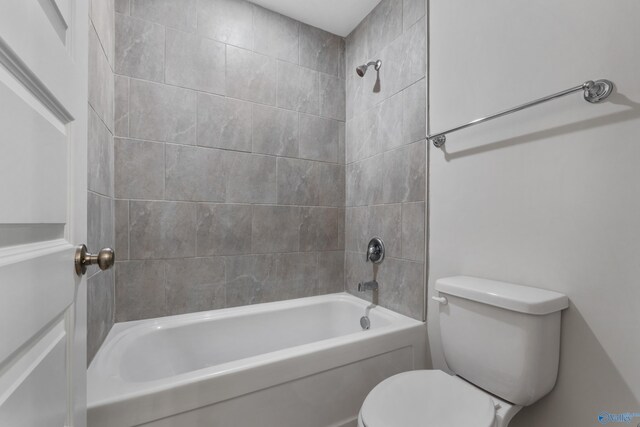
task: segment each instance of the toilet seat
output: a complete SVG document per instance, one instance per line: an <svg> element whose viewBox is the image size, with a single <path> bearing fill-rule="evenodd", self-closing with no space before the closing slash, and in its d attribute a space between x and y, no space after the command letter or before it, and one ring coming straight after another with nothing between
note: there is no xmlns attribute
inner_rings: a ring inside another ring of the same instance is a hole
<svg viewBox="0 0 640 427"><path fill-rule="evenodd" d="M360 414L361 420L365 427L459 427L463 426L484 427L494 427L496 418L496 409L490 395L458 378L437 370L420 370L402 373L389 378L377 385L369 394L363 404Z"/></svg>

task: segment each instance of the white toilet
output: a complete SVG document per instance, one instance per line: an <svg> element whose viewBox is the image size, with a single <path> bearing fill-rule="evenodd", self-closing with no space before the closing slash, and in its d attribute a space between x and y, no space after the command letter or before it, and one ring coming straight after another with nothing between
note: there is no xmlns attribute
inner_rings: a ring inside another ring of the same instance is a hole
<svg viewBox="0 0 640 427"><path fill-rule="evenodd" d="M558 369L562 310L568 307L568 297L557 292L472 277L459 276L437 280L435 288L441 296L433 298L439 302L439 320L444 356L453 376L438 370L425 370L405 372L386 379L372 390L363 403L358 420L358 427L506 427L521 408L532 404L550 392L556 381Z"/></svg>

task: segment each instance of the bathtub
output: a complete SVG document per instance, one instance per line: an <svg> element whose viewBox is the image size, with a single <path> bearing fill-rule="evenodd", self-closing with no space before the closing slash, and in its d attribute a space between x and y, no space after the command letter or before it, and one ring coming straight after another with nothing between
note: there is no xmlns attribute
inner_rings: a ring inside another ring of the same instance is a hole
<svg viewBox="0 0 640 427"><path fill-rule="evenodd" d="M300 427L355 426L359 409L368 392L379 382L396 373L424 367L426 355L426 329L425 324L344 293L115 324L88 370L88 427L123 427L143 425L150 427ZM360 319L366 312L371 322L370 330L361 330Z"/></svg>

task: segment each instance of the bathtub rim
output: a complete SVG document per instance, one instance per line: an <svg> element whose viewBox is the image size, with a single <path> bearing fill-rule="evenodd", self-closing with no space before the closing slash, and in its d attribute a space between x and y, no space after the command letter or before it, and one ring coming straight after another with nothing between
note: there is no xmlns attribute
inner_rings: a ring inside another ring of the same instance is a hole
<svg viewBox="0 0 640 427"><path fill-rule="evenodd" d="M90 370L98 358L98 354L119 336L125 332L134 329L141 331L157 329L162 326L171 328L207 320L215 320L221 318L227 318L231 319L249 314L276 311L283 309L318 304L324 301L346 301L360 306L364 309L370 307L382 316L399 322L420 323L425 323L363 299L346 292L328 294L271 302L189 313L115 323L111 329L89 367Z"/></svg>
<svg viewBox="0 0 640 427"><path fill-rule="evenodd" d="M268 378L277 378L283 383L391 351L409 346L410 336L417 345L417 355L414 359L422 357L426 344L426 323L378 306L371 308L392 320L391 324L359 334L358 332L278 350L201 369L170 377L139 383L117 380L111 381L103 375L96 375L94 371L100 367L99 353L118 343L118 338L138 327L145 331L156 329L159 324L184 325L201 321L274 311L324 302L345 301L358 306L364 310L372 304L346 292L332 294L204 312L127 322L116 324L89 368L87 402L91 415L108 414L116 407L154 407L153 415L148 412L147 416L131 419L131 424L147 422L240 396L272 386L276 383ZM202 392L209 387L209 392L193 395L194 387ZM182 393L192 394L191 398L183 399ZM92 389L91 385L100 387L99 393ZM223 387L210 387L214 381ZM157 405L158 400L167 404ZM131 384L139 385L132 389ZM172 409L165 409L168 404Z"/></svg>

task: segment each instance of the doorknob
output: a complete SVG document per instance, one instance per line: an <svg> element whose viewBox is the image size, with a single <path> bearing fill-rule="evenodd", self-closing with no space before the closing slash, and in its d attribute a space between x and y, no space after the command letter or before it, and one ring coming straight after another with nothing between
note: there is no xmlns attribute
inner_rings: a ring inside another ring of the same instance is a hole
<svg viewBox="0 0 640 427"><path fill-rule="evenodd" d="M102 270L106 270L112 267L115 261L115 253L113 249L109 248L103 248L96 254L92 254L88 252L86 245L82 244L82 245L77 246L75 256L75 270L78 276L85 275L88 265L97 265Z"/></svg>

